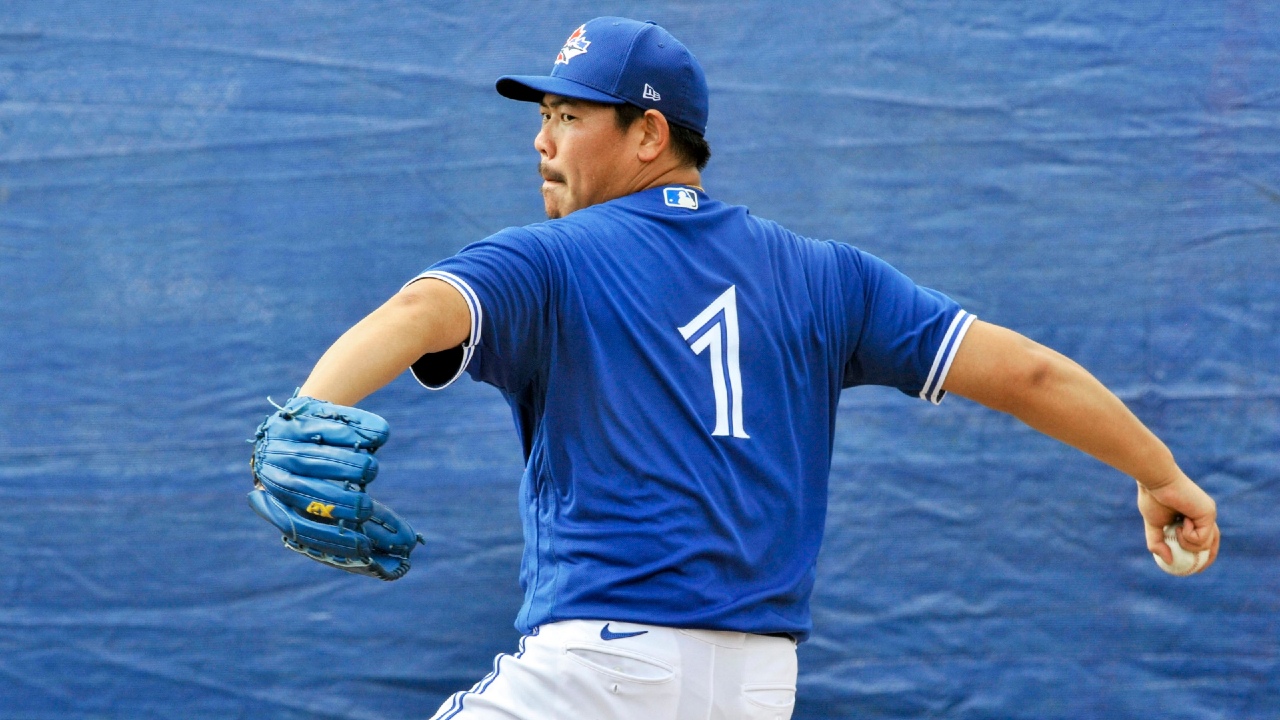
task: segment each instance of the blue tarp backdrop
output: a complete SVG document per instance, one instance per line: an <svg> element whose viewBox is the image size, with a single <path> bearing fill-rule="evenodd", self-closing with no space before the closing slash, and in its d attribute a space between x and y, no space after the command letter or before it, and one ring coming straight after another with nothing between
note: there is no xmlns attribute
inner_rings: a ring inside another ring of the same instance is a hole
<svg viewBox="0 0 1280 720"><path fill-rule="evenodd" d="M827 533L814 600L815 636L802 647L797 718L1280 718L1280 5L1270 0L727 2L142 2L7 0L0 5L0 494L7 511L0 538L12 554L0 579L0 719L305 718L427 718L450 692L468 687L517 642L520 447L498 392L466 380L442 393L427 393L405 376L363 403L393 427L374 492L428 536L407 578L388 584L335 571L292 554L247 506L249 437L274 398L287 398L332 340L430 263L505 226L540 221L534 107L495 95L498 74L547 72L565 36L590 17L615 13L663 23L701 58L711 85L709 193L811 236L849 240L990 321L1013 328L1082 362L1129 403L1219 501L1224 538L1218 565L1188 580L1163 575L1145 550L1131 479L960 397L934 407L887 389L849 390L841 404Z"/></svg>

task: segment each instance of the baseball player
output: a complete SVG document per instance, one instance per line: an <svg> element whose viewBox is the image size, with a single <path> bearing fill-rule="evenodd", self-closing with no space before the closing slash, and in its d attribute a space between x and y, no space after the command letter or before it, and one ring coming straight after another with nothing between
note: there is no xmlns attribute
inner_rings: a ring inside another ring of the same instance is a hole
<svg viewBox="0 0 1280 720"><path fill-rule="evenodd" d="M1134 477L1149 550L1172 562L1162 528L1183 520L1176 537L1184 549L1216 556L1219 540L1214 501L1180 470L1168 449L1111 393L1072 360L1006 329L977 320L944 294L918 286L886 263L847 244L811 240L714 198L700 184L707 159L708 90L701 66L683 45L658 25L604 16L577 27L556 56L550 76L507 76L496 81L499 94L538 105L543 123L535 139L548 222L500 231L435 264L341 337L321 358L297 396L259 430L254 507L286 531L286 544L319 560L389 580L402 574L417 538L407 524L362 494L377 468L370 455L387 435L379 418L350 407L409 368L424 386L440 390L466 373L501 390L511 407L527 463L519 492L525 544L520 578L526 597L515 624L524 636L515 655L500 655L488 677L446 701L434 718L788 719L795 699L796 645L810 634L809 600L824 521L837 402L842 388L887 385L937 405L949 391L1010 414ZM280 471L306 442L318 443L346 475L328 476L303 463Z"/></svg>

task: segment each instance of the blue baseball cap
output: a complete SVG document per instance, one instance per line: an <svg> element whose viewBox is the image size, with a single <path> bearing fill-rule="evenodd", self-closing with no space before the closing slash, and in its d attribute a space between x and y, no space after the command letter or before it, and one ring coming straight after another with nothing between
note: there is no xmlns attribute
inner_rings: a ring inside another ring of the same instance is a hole
<svg viewBox="0 0 1280 720"><path fill-rule="evenodd" d="M686 47L660 26L619 17L600 17L581 25L568 38L557 56L549 76L503 76L496 81L496 89L502 96L521 101L540 102L546 93L608 104L630 104L662 112L667 121L705 135L708 112L708 89L702 67Z"/></svg>

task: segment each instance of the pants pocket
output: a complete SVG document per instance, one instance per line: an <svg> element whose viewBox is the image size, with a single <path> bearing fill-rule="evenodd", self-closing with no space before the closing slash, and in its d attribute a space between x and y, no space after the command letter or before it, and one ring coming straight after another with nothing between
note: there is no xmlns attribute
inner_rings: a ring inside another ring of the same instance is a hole
<svg viewBox="0 0 1280 720"><path fill-rule="evenodd" d="M557 718L588 720L666 720L675 718L679 704L681 686L676 668L668 662L637 652L587 643L569 643L563 647L560 676L558 681Z"/></svg>
<svg viewBox="0 0 1280 720"><path fill-rule="evenodd" d="M571 659L584 666L607 676L625 681L644 684L658 684L668 682L675 677L674 667L657 659L642 654L615 648L609 648L592 645L575 645L565 646L565 652Z"/></svg>
<svg viewBox="0 0 1280 720"><path fill-rule="evenodd" d="M748 648L748 660L742 682L739 706L743 720L789 720L793 713L795 701L797 669L795 645L792 641L778 638L751 638Z"/></svg>
<svg viewBox="0 0 1280 720"><path fill-rule="evenodd" d="M772 711L775 715L760 715L761 718L789 717L794 706L796 689L794 685L777 684L752 684L744 685L742 689L743 695L748 705L767 711ZM776 713L786 713L780 716Z"/></svg>

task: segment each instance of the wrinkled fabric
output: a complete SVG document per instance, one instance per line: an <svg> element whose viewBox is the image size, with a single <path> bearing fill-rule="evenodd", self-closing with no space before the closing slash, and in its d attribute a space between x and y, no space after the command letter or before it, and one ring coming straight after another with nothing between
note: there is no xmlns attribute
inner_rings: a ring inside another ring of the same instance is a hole
<svg viewBox="0 0 1280 720"><path fill-rule="evenodd" d="M408 718L428 716L449 693L469 687L517 644L520 446L499 393L468 380L431 394L405 376L361 404L390 422L377 491L428 539L407 578L388 585L297 558L248 508L250 436L263 416L291 394L329 344L422 268L499 229L542 219L534 148L537 110L494 93L499 74L546 74L566 35L592 15L616 14L660 22L699 56L711 87L709 192L808 236L853 242L988 321L1011 327L1076 359L1116 391L1220 502L1224 555L1205 575L1177 579L1160 572L1145 549L1131 481L1096 461L958 397L936 408L878 388L847 390L840 403L826 538L813 601L815 635L801 647L797 718L895 717L984 718L1270 718L1280 706L1280 369L1280 6L1260 0L1102 2L608 3L190 3L18 0L0 13L0 496L9 508L0 536L13 554L0 581L0 718Z"/></svg>

